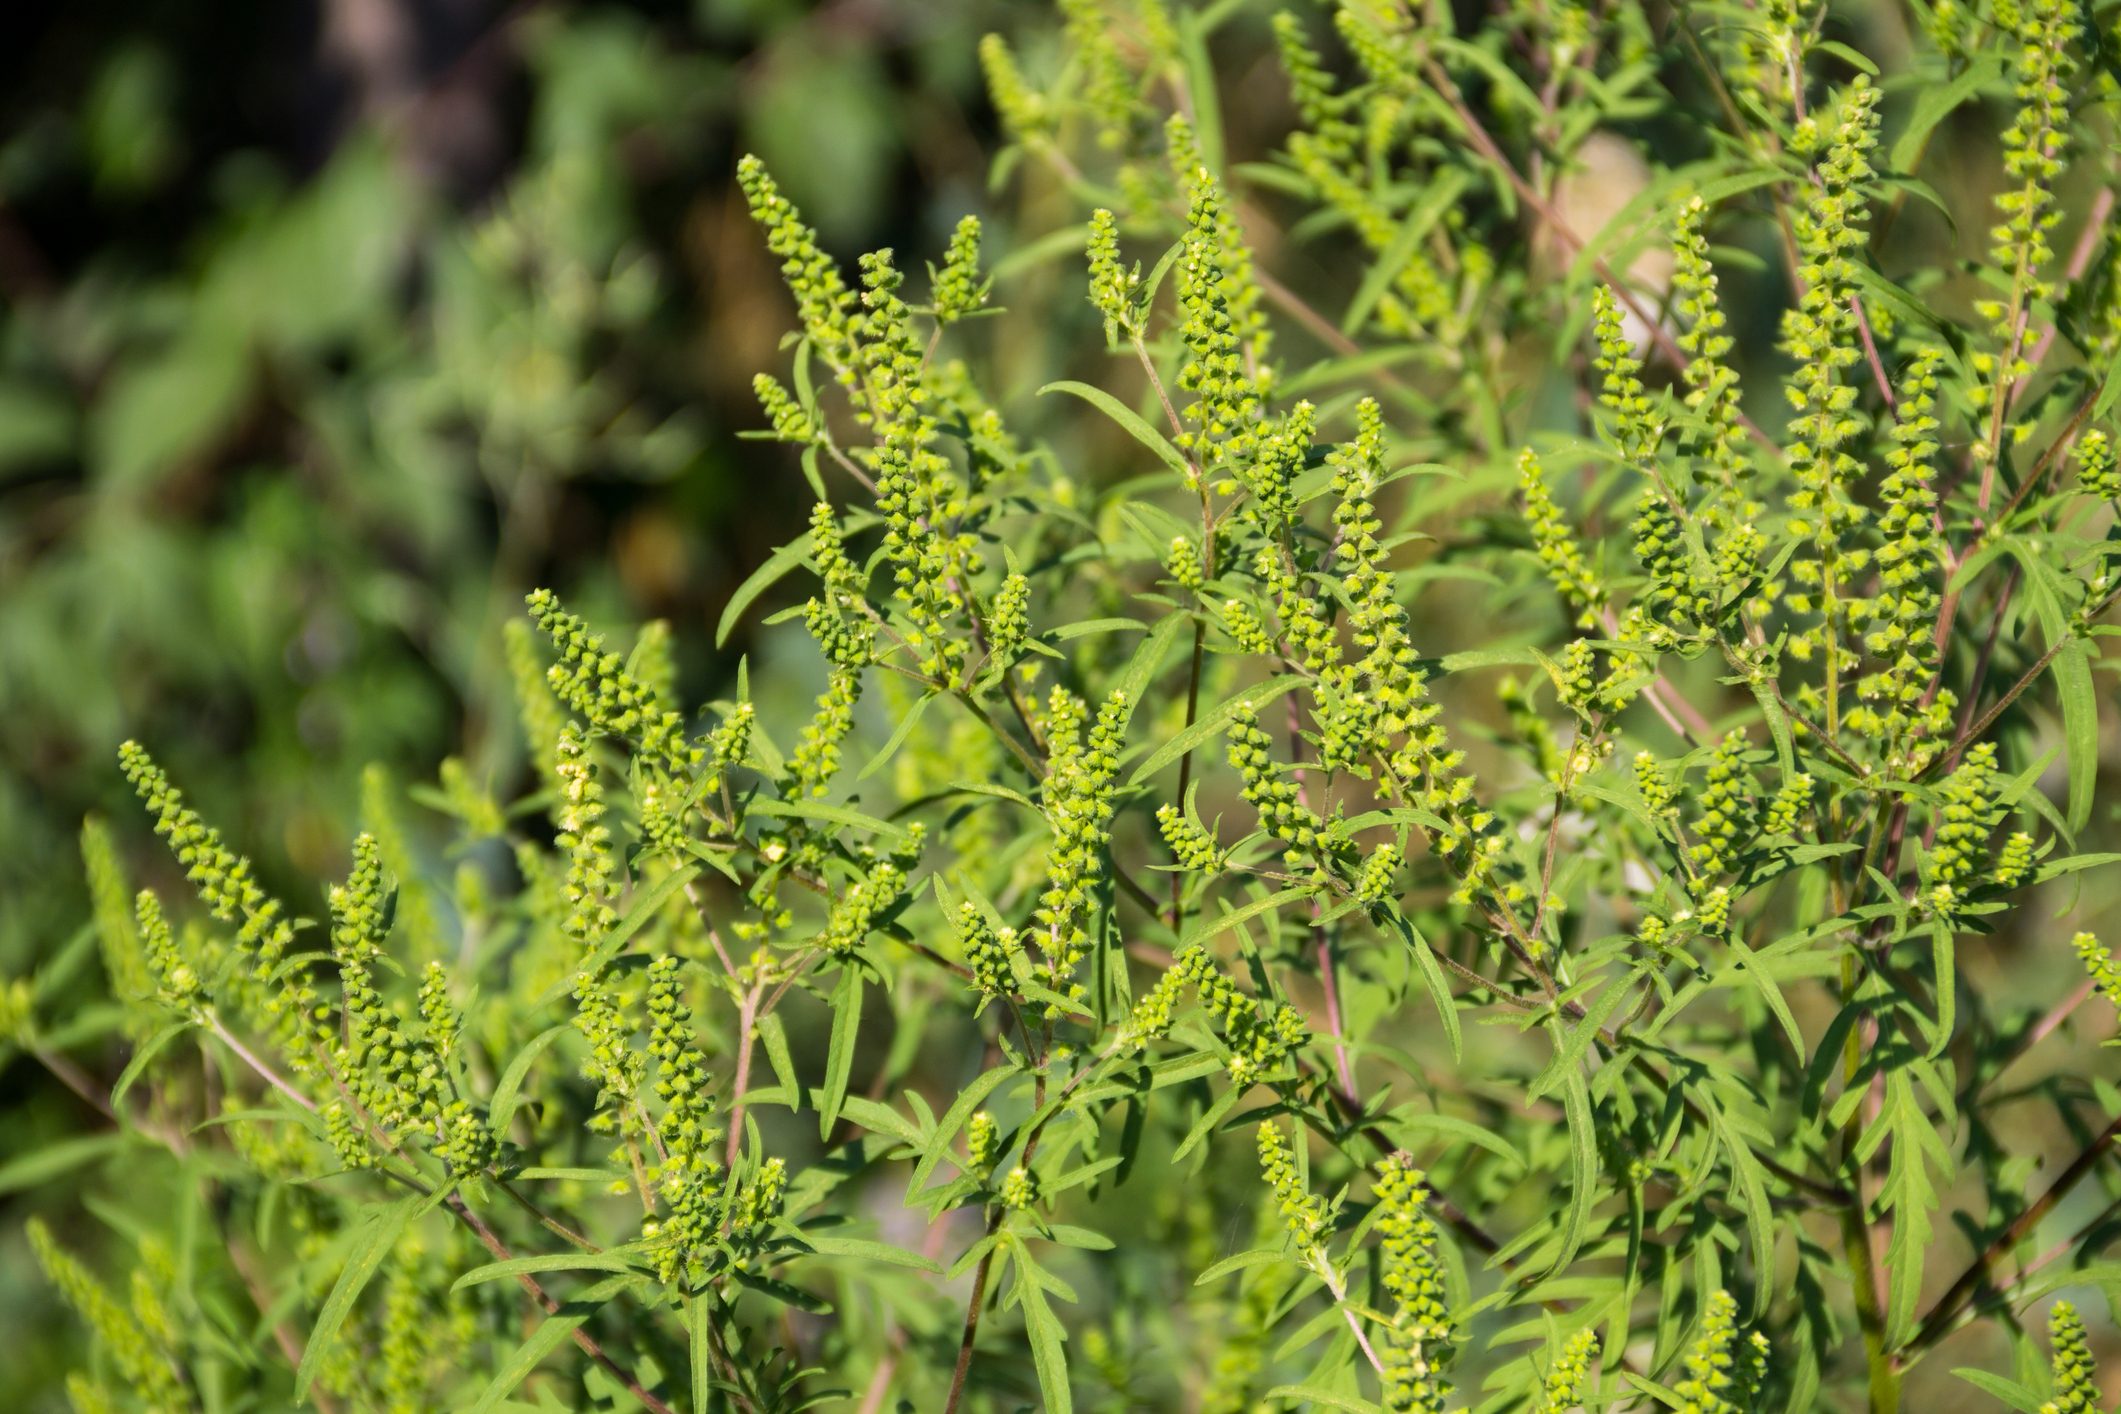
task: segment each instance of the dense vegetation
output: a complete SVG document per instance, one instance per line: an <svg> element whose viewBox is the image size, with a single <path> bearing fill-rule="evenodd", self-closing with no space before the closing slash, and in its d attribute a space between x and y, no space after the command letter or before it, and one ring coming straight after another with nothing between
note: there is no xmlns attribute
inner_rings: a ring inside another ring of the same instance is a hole
<svg viewBox="0 0 2121 1414"><path fill-rule="evenodd" d="M370 771L349 846L307 887L193 802L150 731L112 748L145 811L82 831L93 922L7 994L17 1046L104 1114L103 1129L27 1150L0 1178L155 1171L168 1203L91 1202L122 1239L77 1258L64 1204L25 1230L91 1342L67 1389L77 1408L339 1408L1751 1410L2108 1407L2121 1098L2101 1060L2121 991L2106 944L2113 812L2101 789L2104 641L2116 631L2121 242L2112 240L2113 15L2054 1L1912 11L1536 4L1463 15L1366 0L1289 11L1070 0L977 48L1000 138L990 201L918 252L837 257L756 156L730 176L787 288L789 333L761 370L741 480L808 488L810 516L701 626L625 628L544 587L454 631L490 633L514 715L408 791ZM477 456L540 458L592 425L650 459L674 432L566 404L603 366L582 349L576 369L479 427ZM113 1004L83 1008L67 978L99 949ZM686 694L679 651L725 664L704 703ZM601 296L637 311L615 266Z"/></svg>

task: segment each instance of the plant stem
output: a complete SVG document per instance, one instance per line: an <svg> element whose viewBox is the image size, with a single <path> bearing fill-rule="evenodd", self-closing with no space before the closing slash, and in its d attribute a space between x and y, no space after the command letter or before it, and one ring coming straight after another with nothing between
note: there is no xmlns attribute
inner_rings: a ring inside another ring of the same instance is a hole
<svg viewBox="0 0 2121 1414"><path fill-rule="evenodd" d="M1893 1355L1896 1366L1902 1370L1915 1362L1942 1338L1956 1316L1976 1297L2007 1254L2028 1237L2072 1189L2095 1169L2121 1132L2121 1117L2115 1118L2082 1149L2045 1192L1988 1243L1920 1321L1914 1335Z"/></svg>

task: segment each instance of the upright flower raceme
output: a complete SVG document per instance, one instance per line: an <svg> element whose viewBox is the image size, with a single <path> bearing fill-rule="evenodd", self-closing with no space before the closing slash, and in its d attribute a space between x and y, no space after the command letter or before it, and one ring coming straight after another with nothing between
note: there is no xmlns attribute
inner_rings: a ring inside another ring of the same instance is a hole
<svg viewBox="0 0 2121 1414"><path fill-rule="evenodd" d="M636 741L643 756L673 774L684 774L701 758L700 748L688 742L683 717L666 705L652 688L626 669L619 654L606 650L601 637L589 631L584 621L565 611L550 590L534 590L526 599L533 618L553 642L561 657L548 671L548 681L556 697L596 731Z"/></svg>
<svg viewBox="0 0 2121 1414"><path fill-rule="evenodd" d="M1384 1377L1387 1408L1412 1414L1442 1414L1451 1391L1440 1372L1448 1359L1452 1331L1434 1222L1426 1211L1428 1196L1423 1175L1401 1154L1385 1159L1377 1168L1376 1200L1381 1214L1378 1224L1383 1285L1394 1301L1385 1342Z"/></svg>
<svg viewBox="0 0 2121 1414"><path fill-rule="evenodd" d="M1052 839L1047 855L1047 886L1040 899L1037 915L1048 985L1064 996L1081 997L1081 987L1070 979L1091 941L1084 924L1102 875L1113 807L1113 786L1124 729L1132 705L1123 691L1115 690L1101 706L1085 737L1082 731L1083 706L1064 690L1056 687L1048 716L1050 761L1044 804Z"/></svg>
<svg viewBox="0 0 2121 1414"><path fill-rule="evenodd" d="M2052 1348L2051 1371L2052 1396L2040 1406L2040 1414L2097 1414L2104 1406L2097 1377L2097 1367L2091 1352L2084 1325L2071 1302L2063 1300L2055 1303L2049 1314L2049 1329Z"/></svg>
<svg viewBox="0 0 2121 1414"><path fill-rule="evenodd" d="M1800 588L1785 601L1796 614L1817 616L1814 628L1792 637L1789 650L1800 658L1823 653L1829 730L1838 724L1838 679L1855 668L1858 659L1849 645L1849 581L1867 564L1868 554L1855 540L1865 514L1851 487L1861 466L1848 449L1861 426L1851 414L1857 392L1844 373L1861 359L1853 307L1856 256L1867 239L1864 185L1873 174L1869 158L1876 139L1878 92L1861 76L1833 109L1825 154L1815 168L1813 187L1793 220L1801 262L1802 296L1784 320L1784 343L1799 365L1786 393L1795 413L1787 452L1796 486L1789 499L1792 534L1809 543L1810 553L1791 560L1790 573Z"/></svg>
<svg viewBox="0 0 2121 1414"><path fill-rule="evenodd" d="M1998 458L2014 385L2033 371L2027 354L2031 308L2053 293L2044 273L2053 256L2048 235L2061 215L2054 195L2068 140L2071 77L2078 65L2079 7L2070 0L2025 0L1997 12L1998 21L2012 31L2014 91L2020 107L2003 137L2005 167L2014 184L1997 199L2002 220L1992 229L1993 259L2007 280L2007 297L1982 301L1978 308L2000 343L1999 352L1977 351L1971 363L1980 380L1975 390L1976 410L1984 424L1976 460L1991 462Z"/></svg>
<svg viewBox="0 0 2121 1414"><path fill-rule="evenodd" d="M1684 1359L1686 1378L1675 1386L1684 1408L1703 1414L1751 1414L1753 1399L1763 1375L1768 1349L1765 1339L1757 1332L1743 1332L1738 1324L1736 1303L1725 1290L1711 1292L1699 1334Z"/></svg>
<svg viewBox="0 0 2121 1414"><path fill-rule="evenodd" d="M1876 554L1879 594L1851 605L1851 620L1864 630L1863 647L1881 665L1858 682L1857 691L1865 706L1849 715L1851 729L1884 738L1896 763L1915 770L1927 764L1928 753L1918 742L1946 732L1958 700L1948 689L1930 689L1936 660L1935 631L1945 550L1936 531L1936 496L1931 484L1931 463L1937 452L1935 402L1940 351L1926 347L1917 353L1902 377L1887 463L1888 474L1880 488L1879 547Z"/></svg>

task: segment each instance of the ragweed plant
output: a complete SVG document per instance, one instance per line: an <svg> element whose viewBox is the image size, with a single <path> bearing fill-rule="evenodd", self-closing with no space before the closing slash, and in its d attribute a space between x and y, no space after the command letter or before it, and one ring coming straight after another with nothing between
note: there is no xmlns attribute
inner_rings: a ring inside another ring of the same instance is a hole
<svg viewBox="0 0 2121 1414"><path fill-rule="evenodd" d="M169 1149L229 1239L142 1254L130 1315L40 1228L37 1249L101 1353L77 1384L83 1406L216 1407L231 1380L323 1407L1685 1409L1954 1408L1976 1390L2038 1408L2029 1326L2053 1304L2049 1408L2105 1398L2091 1353L2111 1339L2052 1296L2114 1286L2116 1087L2053 1059L2079 1034L2111 1035L2121 972L2097 936L2102 643L2117 585L2108 334L2121 299L2098 279L2111 180L2100 51L2067 52L2080 18L2056 5L1999 8L1876 77L1822 12L1517 6L1456 31L1445 11L1349 0L1274 19L1296 127L1249 161L1233 153L1212 82L1238 7L1064 4L1058 53L991 37L980 49L1010 143L1002 175L1077 209L990 269L968 218L930 268L873 251L849 268L748 159L737 179L794 316L781 366L759 372L761 423L818 500L801 536L734 596L722 629L770 595L795 644L727 698L676 701L664 630L628 645L541 589L508 639L532 790L512 807L447 769L424 799L458 822L455 877L405 848L387 789L342 881L309 899L273 897L256 868L129 742L119 753L199 906L130 887L103 827L90 829L101 935L137 1051L107 1101L128 1142ZM1914 175L1953 107L1993 95L2001 113L1994 240L1964 257L1971 279L1881 262L1878 230L1942 198ZM1582 229L1568 187L1608 137L1671 93L1707 126L1695 148L1602 230ZM1021 395L975 335L992 320L1036 318L1083 332L1105 371ZM1353 277L1337 318L1276 272L1285 245L1345 242ZM293 1371L284 1384L230 1330L266 1330ZM1742 315L1724 278L1754 276L1749 297L1781 301L1779 321ZM31 997L14 1031L61 1065ZM2010 972L2070 979L2051 995L2010 985Z"/></svg>

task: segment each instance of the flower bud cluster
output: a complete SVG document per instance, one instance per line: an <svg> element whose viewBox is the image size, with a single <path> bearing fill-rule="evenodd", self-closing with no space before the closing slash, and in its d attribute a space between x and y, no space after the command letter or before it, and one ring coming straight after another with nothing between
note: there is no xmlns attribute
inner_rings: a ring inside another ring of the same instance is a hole
<svg viewBox="0 0 2121 1414"><path fill-rule="evenodd" d="M1816 631L1792 640L1792 651L1801 659L1822 636L1835 656L1829 675L1853 669L1855 657L1841 641L1846 609L1840 602L1845 579L1863 568L1867 553L1851 542L1865 515L1850 489L1861 466L1846 448L1862 428L1852 413L1857 392L1842 373L1861 358L1853 309L1857 258L1868 239L1863 185L1874 175L1868 159L1876 140L1878 93L1861 75L1833 110L1831 139L1804 205L1793 214L1803 294L1784 319L1784 345L1800 365L1786 393L1795 412L1787 454L1797 484L1789 499L1792 536L1811 542L1811 554L1792 560L1789 572L1804 591L1787 599L1793 612L1819 614Z"/></svg>
<svg viewBox="0 0 2121 1414"><path fill-rule="evenodd" d="M1121 338L1134 339L1145 331L1145 314L1140 305L1141 272L1139 262L1125 266L1119 253L1117 220L1109 209L1099 208L1092 213L1088 236L1089 300L1103 317L1108 342Z"/></svg>
<svg viewBox="0 0 2121 1414"><path fill-rule="evenodd" d="M1587 1384L1591 1381L1591 1365L1598 1352L1599 1340L1596 1328L1587 1326L1574 1333L1555 1356L1543 1383L1540 1414L1567 1414L1583 1402Z"/></svg>
<svg viewBox="0 0 2121 1414"><path fill-rule="evenodd" d="M683 717L669 707L659 694L626 669L618 653L606 651L601 637L589 631L583 620L565 611L550 590L536 589L526 596L531 615L559 651L560 659L547 670L547 681L556 698L597 732L633 739L643 757L675 775L685 774L699 761L702 750L687 740Z"/></svg>
<svg viewBox="0 0 2121 1414"><path fill-rule="evenodd" d="M1028 579L1022 573L1011 573L1005 579L988 608L985 625L991 661L1003 667L1012 664L1030 637L1031 628L1028 609L1030 588Z"/></svg>
<svg viewBox="0 0 2121 1414"><path fill-rule="evenodd" d="M1608 600L1607 591L1587 563L1573 533L1552 496L1538 458L1528 447L1519 455L1518 470L1528 523L1537 554L1563 601L1577 612L1577 628L1593 628Z"/></svg>
<svg viewBox="0 0 2121 1414"><path fill-rule="evenodd" d="M315 1006L315 996L300 969L282 969L281 965L294 939L294 928L278 901L268 896L257 882L251 861L228 848L218 831L207 825L141 746L129 740L120 746L120 762L126 777L155 818L154 832L164 837L191 884L216 920L239 923L234 948L250 965L239 996L258 1019L271 1025L284 1041L303 1037ZM308 1047L292 1046L290 1060L300 1069L308 1066Z"/></svg>
<svg viewBox="0 0 2121 1414"><path fill-rule="evenodd" d="M683 997L682 963L667 954L650 963L648 982L649 1053L658 1064L654 1090L665 1106L657 1130L665 1157L655 1170L654 1184L667 1213L653 1234L659 1269L665 1281L674 1281L702 1259L712 1245L720 1222L718 1178L723 1167L713 1148L719 1133L712 1123L715 1108L704 1061L692 1033L691 1015Z"/></svg>
<svg viewBox="0 0 2121 1414"><path fill-rule="evenodd" d="M836 263L819 246L815 232L806 224L758 158L748 154L739 161L738 176L754 220L763 228L769 250L782 260L783 278L796 302L798 317L815 349L846 385L852 386L858 362L855 328L855 295L844 283Z"/></svg>
<svg viewBox="0 0 2121 1414"><path fill-rule="evenodd" d="M960 219L953 232L941 271L933 274L932 311L937 324L946 326L969 316L984 307L992 285L992 278L982 280L979 271L981 227L978 217L968 214Z"/></svg>
<svg viewBox="0 0 2121 1414"><path fill-rule="evenodd" d="M567 934L586 949L616 922L620 878L619 865L609 826L604 823L606 808L597 768L577 726L570 722L562 728L557 744L555 773L563 789L555 808L556 845L566 855L567 866L563 892L568 910L563 926Z"/></svg>
<svg viewBox="0 0 2121 1414"><path fill-rule="evenodd" d="M1028 84L1007 41L997 34L989 33L978 44L978 56L992 106L1008 136L1019 142L1028 142L1050 135L1051 117L1046 99Z"/></svg>
<svg viewBox="0 0 2121 1414"><path fill-rule="evenodd" d="M1770 836L1793 836L1798 833L1805 814L1811 807L1815 786L1814 779L1807 773L1799 773L1787 779L1771 800L1762 818L1761 829L1763 834Z"/></svg>
<svg viewBox="0 0 2121 1414"><path fill-rule="evenodd" d="M1227 734L1229 763L1242 777L1242 797L1257 809L1262 829L1306 856L1321 852L1324 822L1300 800L1299 788L1280 771L1273 759L1271 738L1258 724L1256 708L1244 701L1233 715Z"/></svg>
<svg viewBox="0 0 2121 1414"><path fill-rule="evenodd" d="M1880 668L1858 680L1857 693L1863 704L1846 718L1852 730L1886 739L1896 769L1920 769L1930 753L1906 745L1912 739L1939 737L1948 729L1957 699L1947 688L1930 693L1936 662L1935 632L1946 551L1936 528L1936 495L1931 483L1931 465L1937 451L1936 392L1941 351L1927 346L1917 353L1902 377L1887 463L1889 473L1880 487L1879 545L1876 554L1878 594L1851 604L1851 621L1864 632L1864 650L1880 661Z"/></svg>
<svg viewBox="0 0 2121 1414"><path fill-rule="evenodd" d="M2121 968L2097 936L2089 932L2079 932L2072 938L2072 947L2093 986L2111 1005L2121 1010Z"/></svg>
<svg viewBox="0 0 2121 1414"><path fill-rule="evenodd" d="M167 1006L181 1013L187 1013L204 999L203 985L195 970L176 943L157 896L150 890L141 890L135 901L138 934L149 972L154 978L156 996Z"/></svg>
<svg viewBox="0 0 2121 1414"><path fill-rule="evenodd" d="M827 793L830 782L839 769L842 742L853 726L853 709L862 689L859 674L839 667L830 675L825 692L818 697L814 717L802 730L801 737L789 761L789 794L791 798L820 798Z"/></svg>
<svg viewBox="0 0 2121 1414"><path fill-rule="evenodd" d="M1307 1262L1327 1232L1330 1219L1327 1209L1305 1186L1278 1122L1270 1118L1260 1124L1257 1136L1257 1150L1262 1176L1274 1194L1283 1225Z"/></svg>
<svg viewBox="0 0 2121 1414"><path fill-rule="evenodd" d="M1749 1414L1762 1377L1768 1352L1767 1340L1757 1332L1742 1333L1738 1327L1736 1302L1726 1291L1719 1289L1710 1294L1700 1333L1683 1360L1686 1378L1674 1385L1684 1408L1704 1414Z"/></svg>
<svg viewBox="0 0 2121 1414"><path fill-rule="evenodd" d="M575 975L573 989L576 1002L575 1025L589 1047L583 1070L586 1077L598 1083L597 1112L590 1127L604 1133L620 1127L630 1132L634 1126L634 1107L646 1074L645 1060L632 1044L638 1026L630 1015L608 968L598 972L582 971Z"/></svg>
<svg viewBox="0 0 2121 1414"><path fill-rule="evenodd" d="M2020 886L2030 874L2035 860L2035 842L2031 833L2016 831L2011 834L1997 853L1991 876L1991 883L2000 890L2013 890Z"/></svg>
<svg viewBox="0 0 2121 1414"><path fill-rule="evenodd" d="M503 627L504 651L527 754L547 790L557 795L563 787L554 770L557 744L566 716L548 684L533 625L512 616Z"/></svg>
<svg viewBox="0 0 2121 1414"><path fill-rule="evenodd" d="M2049 1331L2052 1350L2050 1370L2051 1398L2040 1406L2039 1414L2098 1414L2106 1406L2097 1366L2082 1319L2069 1300L2057 1300L2049 1312Z"/></svg>
<svg viewBox="0 0 2121 1414"><path fill-rule="evenodd" d="M1400 131L1405 106L1389 95L1408 90L1391 87L1340 94L1305 34L1300 19L1284 11L1274 18L1275 37L1303 126L1288 139L1288 156L1324 206L1346 221L1374 257L1391 250L1399 261L1388 290L1377 300L1375 318L1382 332L1402 339L1422 332L1450 347L1459 329L1454 293L1425 249L1398 250L1402 220L1376 193L1370 172ZM1345 6L1336 13L1344 34L1362 66L1379 80L1406 72L1403 57L1392 38ZM1370 120L1365 127L1349 120L1349 112L1359 112Z"/></svg>
<svg viewBox="0 0 2121 1414"><path fill-rule="evenodd" d="M1072 999L1081 996L1081 987L1069 979L1090 945L1086 923L1103 874L1114 802L1113 784L1131 704L1124 690L1115 690L1102 705L1085 738L1080 731L1085 709L1063 689L1055 687L1050 701L1048 739L1050 762L1043 803L1052 839L1047 856L1047 882L1036 913L1049 986Z"/></svg>
<svg viewBox="0 0 2121 1414"><path fill-rule="evenodd" d="M1991 866L1989 839L2002 814L1996 777L1996 750L1992 741L1976 743L1942 786L1934 844L1921 876L1923 900L1940 915L1950 916L1970 889L1985 881Z"/></svg>
<svg viewBox="0 0 2121 1414"><path fill-rule="evenodd" d="M170 1000L165 976L159 972L145 946L144 927L136 927L136 909L107 827L101 819L93 816L83 822L80 841L95 930L115 996L129 1003L156 998L181 1009L183 1004ZM145 1025L145 1018L129 1007L127 1016L128 1026Z"/></svg>
<svg viewBox="0 0 2121 1414"><path fill-rule="evenodd" d="M845 553L837 517L828 503L820 501L811 514L811 549L825 593L808 601L804 607L805 624L828 661L850 671L860 670L874 659L874 624L865 616L864 577Z"/></svg>
<svg viewBox="0 0 2121 1414"><path fill-rule="evenodd" d="M1750 745L1743 731L1734 729L1720 740L1712 752L1700 801L1702 810L1690 826L1694 841L1688 852L1694 890L1699 896L1734 869L1738 854L1753 831L1754 785L1746 759Z"/></svg>
<svg viewBox="0 0 2121 1414"><path fill-rule="evenodd" d="M753 390L776 440L808 446L819 439L820 430L789 391L769 373L759 372L753 378Z"/></svg>
<svg viewBox="0 0 2121 1414"><path fill-rule="evenodd" d="M1719 513L1714 528L1719 535L1748 530L1756 549L1761 537L1752 523L1763 509L1739 493L1754 473L1738 417L1739 390L1737 373L1726 362L1734 344L1721 309L1718 282L1703 229L1710 210L1698 195L1681 206L1675 229L1673 285L1676 311L1685 325L1675 340L1689 359L1683 371L1687 391L1683 402L1700 422L1690 442L1724 496L1709 509Z"/></svg>
<svg viewBox="0 0 2121 1414"><path fill-rule="evenodd" d="M1996 206L2003 219L1991 229L1992 256L2003 277L2008 299L1980 301L1976 307L2002 342L2001 353L1977 352L1972 361L1975 373L1987 381L1976 388L1976 413L2003 417L2010 387L2033 371L2026 351L2029 343L2028 310L2051 297L2053 289L2043 274L2054 256L2048 238L2060 215L2055 191L2069 137L2072 84L2082 30L2079 7L2069 0L2020 0L1997 12L1997 23L2011 32L2014 90L2019 106L2003 137L2004 167L2016 184L1999 195ZM2000 449L1986 446L1982 460L1992 459Z"/></svg>
<svg viewBox="0 0 2121 1414"><path fill-rule="evenodd" d="M1613 420L1607 436L1623 460L1639 468L1653 467L1667 430L1640 378L1641 361L1635 356L1619 302L1610 285L1595 285L1592 293L1593 333L1597 351L1592 365L1602 375L1600 399Z"/></svg>
<svg viewBox="0 0 2121 1414"><path fill-rule="evenodd" d="M2098 429L2090 429L2080 437L2074 450L2079 486L2087 494L2103 500L2121 499L2121 464L2106 433Z"/></svg>
<svg viewBox="0 0 2121 1414"><path fill-rule="evenodd" d="M1256 457L1234 468L1237 478L1249 495L1239 512L1271 543L1287 542L1301 514L1295 481L1305 468L1316 436L1317 413L1314 405L1307 400L1298 402L1286 415L1269 423L1261 435Z"/></svg>
<svg viewBox="0 0 2121 1414"><path fill-rule="evenodd" d="M968 900L960 904L957 920L957 932L962 953L973 974L974 985L985 998L1012 996L1017 990L1016 959L1022 954L1022 944L1015 929L1007 927L997 929L977 905Z"/></svg>
<svg viewBox="0 0 2121 1414"><path fill-rule="evenodd" d="M998 1123L989 1111L981 1110L974 1113L967 1124L967 1172L976 1177L983 1177L990 1172L1000 1154L1001 1138Z"/></svg>
<svg viewBox="0 0 2121 1414"><path fill-rule="evenodd" d="M1262 291L1256 275L1253 254L1221 185L1208 167L1193 126L1183 114L1173 114L1166 122L1167 156L1172 173L1188 203L1188 227L1212 235L1225 300L1241 358L1255 392L1263 399L1271 389L1271 377L1266 366L1272 331L1264 312Z"/></svg>
<svg viewBox="0 0 2121 1414"><path fill-rule="evenodd" d="M849 884L835 898L818 944L831 955L844 958L856 952L882 916L890 911L904 895L906 882L904 873L899 865L886 858L873 863L864 877Z"/></svg>
<svg viewBox="0 0 2121 1414"><path fill-rule="evenodd" d="M1383 1286L1394 1302L1383 1352L1386 1407L1394 1411L1441 1414L1451 1391L1440 1371L1449 1358L1453 1327L1447 1303L1437 1229L1427 1211L1428 1193L1423 1175L1404 1154L1392 1155L1378 1165L1375 1191Z"/></svg>
<svg viewBox="0 0 2121 1414"><path fill-rule="evenodd" d="M1193 398L1179 410L1190 429L1178 435L1178 444L1203 471L1247 460L1261 406L1256 386L1246 373L1239 337L1229 304L1217 226L1220 210L1214 187L1203 177L1198 185L1185 242L1176 267L1178 297L1182 318L1179 334L1187 355L1177 378L1178 387Z"/></svg>
<svg viewBox="0 0 2121 1414"><path fill-rule="evenodd" d="M1222 973L1205 947L1196 943L1183 950L1151 990L1138 999L1123 1033L1128 1044L1138 1048L1169 1033L1186 987L1194 987L1205 1010L1220 1023L1227 1050L1225 1066L1234 1082L1248 1085L1270 1074L1309 1040L1309 1033L1295 1008L1246 995Z"/></svg>
<svg viewBox="0 0 2121 1414"><path fill-rule="evenodd" d="M60 1246L41 1219L31 1217L26 1226L30 1247L41 1269L63 1299L84 1320L99 1351L142 1407L153 1410L177 1410L194 1407L172 1352L173 1330L153 1283L134 1280L131 1307L121 1304L75 1256Z"/></svg>
<svg viewBox="0 0 2121 1414"><path fill-rule="evenodd" d="M960 588L965 568L962 536L945 536L940 527L955 520L962 512L962 494L941 457L925 446L909 446L910 435L892 435L875 452L877 506L885 521L884 549L892 564L896 596L902 602L910 627L905 640L918 658L921 672L949 686L961 679L966 649L964 640L952 632L952 625L964 615L965 601Z"/></svg>
<svg viewBox="0 0 2121 1414"><path fill-rule="evenodd" d="M1218 845L1206 830L1173 805L1167 803L1158 807L1156 818L1161 835L1181 868L1198 873L1212 873L1218 867L1221 855Z"/></svg>

